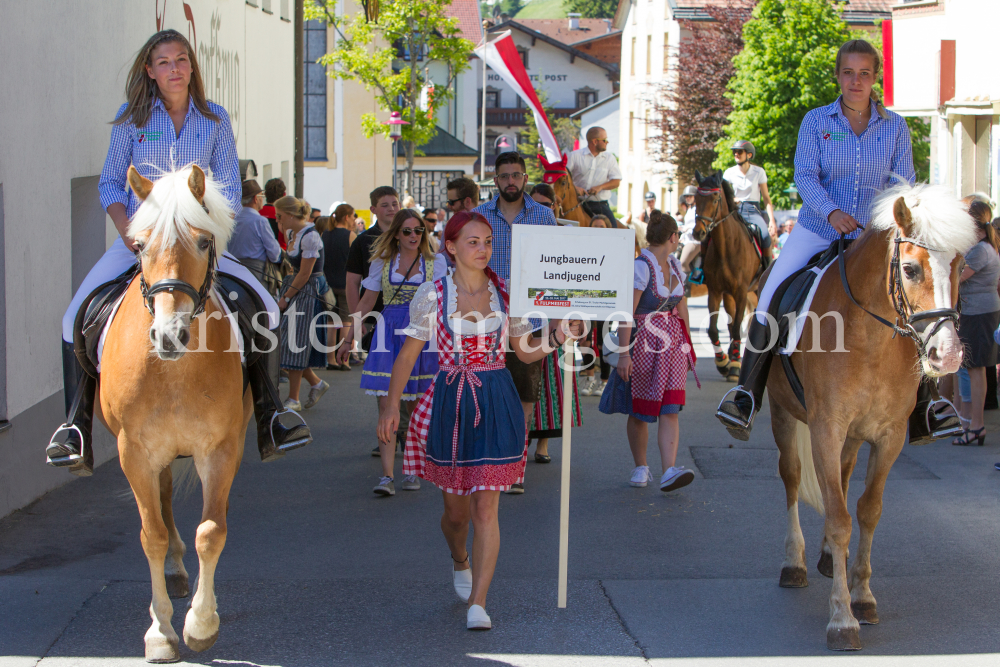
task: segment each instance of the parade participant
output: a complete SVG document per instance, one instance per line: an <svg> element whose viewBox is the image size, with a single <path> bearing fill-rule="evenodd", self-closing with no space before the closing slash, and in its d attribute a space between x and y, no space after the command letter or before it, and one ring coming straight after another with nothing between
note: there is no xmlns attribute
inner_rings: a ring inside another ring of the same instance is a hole
<svg viewBox="0 0 1000 667"><path fill-rule="evenodd" d="M609 204L612 191L618 188L622 177L617 160L613 154L608 151L608 142L607 133L602 127L590 127L586 134L587 146L569 153L566 165L577 191L578 196L582 198L582 208L591 216L602 214L612 221L615 228L618 224Z"/></svg>
<svg viewBox="0 0 1000 667"><path fill-rule="evenodd" d="M264 186L265 204L260 210L260 214L268 220L274 235L283 250L287 249L287 241L284 235L279 228L277 222L275 209L273 204L279 199L286 196L286 186L282 179L278 178L271 178Z"/></svg>
<svg viewBox="0 0 1000 667"><path fill-rule="evenodd" d="M880 71L881 57L878 51L866 40L851 40L840 47L835 60L835 72L842 94L831 104L811 110L801 122L796 152L794 179L803 203L796 224L771 268L769 277L761 291L756 317L751 319L739 380L733 399L723 398L716 415L736 438L749 439L755 412L760 406L768 376L772 352L766 315L771 300L778 286L843 234L853 240L870 221L870 205L875 195L901 178L912 184L915 178L909 129L902 117L885 109L873 88ZM911 420L910 440L930 438L933 433L958 426L958 420L931 415L931 433L914 431L914 422L919 422L926 431L924 419ZM923 415L930 400L922 383L915 412Z"/></svg>
<svg viewBox="0 0 1000 667"><path fill-rule="evenodd" d="M601 355L602 341L610 323L600 320L590 320L589 347L580 347L581 356L580 385L579 393L584 396L601 395L610 376L610 367ZM613 223L605 216L600 214L593 217L591 223L591 229L613 229ZM598 364L600 368L600 378L595 378ZM540 412L536 409L536 415Z"/></svg>
<svg viewBox="0 0 1000 667"><path fill-rule="evenodd" d="M155 33L139 51L126 80L126 103L120 108L112 125L110 146L98 186L101 202L120 235L88 274L74 296L62 320L63 367L67 422L55 432L45 452L49 463L83 476L93 474L92 423L97 380L85 373L74 352L74 337L78 310L97 287L116 280L135 265L137 249L128 234L129 221L142 201L127 186L127 170L132 164L142 176L153 181L178 166L192 163L211 173L229 201L234 213L240 208L241 182L234 136L226 109L207 100L195 53L186 38L173 29ZM261 460L269 461L311 441L310 431L304 423L288 429L271 417L283 409L272 400L276 393L279 350L272 348L248 368L249 383L253 396ZM261 283L230 255L219 248L217 272L234 279L258 305L259 312L267 311L267 326L272 330L278 327L278 307Z"/></svg>
<svg viewBox="0 0 1000 667"><path fill-rule="evenodd" d="M460 177L447 183L447 195L448 199L447 203L450 210L454 213L472 210L478 206L480 197L478 184L470 178L464 177Z"/></svg>
<svg viewBox="0 0 1000 667"><path fill-rule="evenodd" d="M436 258L431 248L425 220L414 209L403 209L395 215L388 230L380 236L372 248L369 274L362 284L366 292L359 303L357 313L370 312L378 295L382 295L384 305L362 373L360 388L377 399L380 414L385 408L393 365L407 337L402 331L409 325L409 304L421 284L442 277L447 271L447 264L440 258ZM430 385L438 369L437 356L431 351L418 357L401 397L404 402L415 402ZM381 443L380 450L383 474L373 490L376 495L391 496L395 494L393 473L396 443ZM350 321L340 353L341 362L346 362L353 339L353 327ZM407 475L401 483L402 490L417 490L421 487L415 476Z"/></svg>
<svg viewBox="0 0 1000 667"><path fill-rule="evenodd" d="M734 196L738 206L739 214L745 222L754 224L760 229L764 248L770 247L773 237L777 237L777 228L774 216L774 208L767 189L767 174L763 168L750 162L756 150L751 142L739 139L731 147L736 165L729 168L723 173L723 178L733 186ZM761 202L765 207L769 220L765 221L760 209Z"/></svg>
<svg viewBox="0 0 1000 667"><path fill-rule="evenodd" d="M543 183L538 183L533 186L530 195L533 201L551 210L554 210L556 197L554 190L549 184Z"/></svg>
<svg viewBox="0 0 1000 667"><path fill-rule="evenodd" d="M323 270L328 283L333 291L337 302L336 311L342 324L346 325L349 318L348 302L346 294L346 265L351 245L357 236L353 229L356 215L354 208L347 203L340 203L333 210L333 227L322 234L324 249L325 261ZM336 359L346 331L342 328L333 329L334 344L327 347L336 347L327 356L327 370L351 371L349 360L341 365Z"/></svg>
<svg viewBox="0 0 1000 667"><path fill-rule="evenodd" d="M644 196L645 208L635 216L635 220L644 223L648 223L649 213L656 208L656 194L650 191L647 191Z"/></svg>
<svg viewBox="0 0 1000 667"><path fill-rule="evenodd" d="M680 227L681 236L680 241L682 247L680 260L683 273L691 278L691 282L700 283L702 274L699 266L695 274L692 274L692 263L700 253L702 245L693 238L693 231L696 225L697 212L693 202L697 191L697 187L693 185L687 185L682 194L682 199L688 206Z"/></svg>
<svg viewBox="0 0 1000 667"><path fill-rule="evenodd" d="M506 283L510 280L512 224L557 225L552 209L536 203L531 197L525 195L527 178L525 161L516 151L499 154L495 161L495 173L494 180L499 193L490 201L478 207L472 211L485 217L493 231L493 248L489 267ZM539 396L541 375L541 361L526 365L517 355L508 355L505 360L511 373L526 416L531 415ZM523 493L523 482L519 482L510 489L510 493Z"/></svg>
<svg viewBox="0 0 1000 667"><path fill-rule="evenodd" d="M275 206L279 227L288 239L287 257L296 272L284 278L277 305L283 314L281 325L281 367L289 373L289 395L284 407L296 411L314 406L330 385L318 377L312 369L326 367L325 353L313 344L313 338L324 347L326 326L317 326L316 318L327 308L323 297L328 289L323 269L325 262L325 251L320 234L309 220L310 209L305 201L287 196L275 201ZM305 403L299 402L300 386L303 377L310 383L310 390Z"/></svg>
<svg viewBox="0 0 1000 667"><path fill-rule="evenodd" d="M456 214L449 222L444 233L445 249L455 263L455 272L420 286L410 305L410 324L405 333L408 337L394 365L385 409L379 417L378 434L381 442L391 444L398 427L400 401L419 357L432 337L436 341L440 371L415 409L407 437L403 473L418 475L443 490L444 510L441 526L454 562L453 582L457 595L468 604L467 629L489 630L492 623L484 608L499 553L498 494L523 478L525 462L525 421L511 376L504 363L508 343L524 364L539 360L564 343L567 334L560 326L540 344L527 340L535 326L525 318L508 318L508 297L505 282L489 268L492 252L492 231L486 218L473 212ZM472 557L466 550L470 519L474 528ZM569 327L578 335L580 322Z"/></svg>
<svg viewBox="0 0 1000 667"><path fill-rule="evenodd" d="M696 377L694 352L690 337L690 323L679 260L674 255L679 243L679 234L676 221L670 216L655 209L651 214L647 230L648 246L634 262L634 301L636 334L630 347L631 326L620 326L618 332L621 345L616 373L612 374L600 404L600 411L606 414L624 413L628 415L626 430L635 465L629 482L633 487L645 487L652 479L647 460L648 424L658 422L657 438L663 471L660 481L660 491L668 492L684 487L694 480L693 472L675 464L679 443L679 413L686 400L685 384L689 369Z"/></svg>
<svg viewBox="0 0 1000 667"><path fill-rule="evenodd" d="M242 206L240 211L236 213L234 229L227 247L228 251L253 273L268 289L272 293L277 293L277 278L271 278L278 273L269 269L268 263L278 263L281 259L281 248L269 227L268 220L259 214L265 198L261 189L255 180L245 180L242 185Z"/></svg>

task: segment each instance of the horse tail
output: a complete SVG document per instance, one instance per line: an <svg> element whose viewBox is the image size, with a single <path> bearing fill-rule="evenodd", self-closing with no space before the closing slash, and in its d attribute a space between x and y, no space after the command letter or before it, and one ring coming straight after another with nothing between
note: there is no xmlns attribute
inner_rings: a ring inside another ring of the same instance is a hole
<svg viewBox="0 0 1000 667"><path fill-rule="evenodd" d="M810 431L808 425L796 420L795 434L794 439L800 465L800 479L798 489L799 498L815 509L821 516L825 515L823 499L813 459Z"/></svg>
<svg viewBox="0 0 1000 667"><path fill-rule="evenodd" d="M192 457L175 459L170 465L173 482L173 496L175 500L183 501L190 497L197 489L200 483L200 478L194 465Z"/></svg>

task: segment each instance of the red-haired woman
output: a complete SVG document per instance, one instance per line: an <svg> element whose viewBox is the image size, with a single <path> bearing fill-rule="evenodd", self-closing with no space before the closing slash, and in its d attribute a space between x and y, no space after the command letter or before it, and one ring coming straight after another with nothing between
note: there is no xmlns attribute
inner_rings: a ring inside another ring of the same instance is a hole
<svg viewBox="0 0 1000 667"><path fill-rule="evenodd" d="M399 403L410 374L426 342L435 338L440 369L430 388L422 396L411 417L404 458L404 475L416 474L443 490L444 510L441 525L454 562L454 584L457 595L468 604L467 629L489 630L492 624L484 608L499 552L498 495L523 479L525 460L525 420L521 403L505 361L508 337L517 357L526 364L537 361L565 342L565 330L553 331L544 344L530 352L526 351L533 326L526 318L508 318L508 296L505 284L488 266L492 253L492 228L481 214L462 212L452 218L444 230L444 249L456 265L453 273L420 286L410 304L410 320L406 340L393 367L386 408L381 414L377 433L382 443L392 443L399 423ZM475 527L471 560L466 548L470 519ZM571 328L577 335L582 327L576 322Z"/></svg>

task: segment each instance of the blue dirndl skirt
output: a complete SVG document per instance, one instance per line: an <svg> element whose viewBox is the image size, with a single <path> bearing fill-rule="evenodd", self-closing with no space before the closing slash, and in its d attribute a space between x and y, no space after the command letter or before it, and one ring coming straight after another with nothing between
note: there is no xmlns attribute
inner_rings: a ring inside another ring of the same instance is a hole
<svg viewBox="0 0 1000 667"><path fill-rule="evenodd" d="M373 337L370 351L363 367L360 386L370 395L387 395L393 366L407 338L401 331L409 326L409 303L386 305ZM429 387L438 371L438 356L436 351L429 350L429 342L424 345L403 392L402 400L412 401L418 399Z"/></svg>
<svg viewBox="0 0 1000 667"><path fill-rule="evenodd" d="M610 377L601 397L599 411L605 414L626 414L646 423L655 423L658 418L654 416L638 414L633 411L631 383L623 380L616 369L612 369ZM675 404L664 404L661 409L660 415L677 414L681 410L682 406Z"/></svg>

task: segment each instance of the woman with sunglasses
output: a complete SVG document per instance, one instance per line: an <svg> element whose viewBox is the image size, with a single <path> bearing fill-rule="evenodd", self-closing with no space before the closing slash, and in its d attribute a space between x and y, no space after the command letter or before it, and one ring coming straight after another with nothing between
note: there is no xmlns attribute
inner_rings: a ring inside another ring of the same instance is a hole
<svg viewBox="0 0 1000 667"><path fill-rule="evenodd" d="M375 331L371 349L363 367L361 385L368 395L377 395L380 413L384 411L393 365L407 337L400 333L409 326L409 304L421 284L443 277L447 271L447 262L432 251L425 221L415 209L403 209L396 214L388 230L381 234L371 249L372 259L368 276L361 283L366 291L357 307L362 314L371 311L380 292L383 296L384 306ZM415 363L402 393L402 400L415 401L427 390L438 370L437 354L428 351L426 345ZM393 496L395 492L393 475L396 444L381 442L382 476L373 490L377 495ZM353 327L348 323L345 341L340 348L340 362L345 364L353 343ZM421 487L415 475L405 476L401 486L405 490L417 490Z"/></svg>

